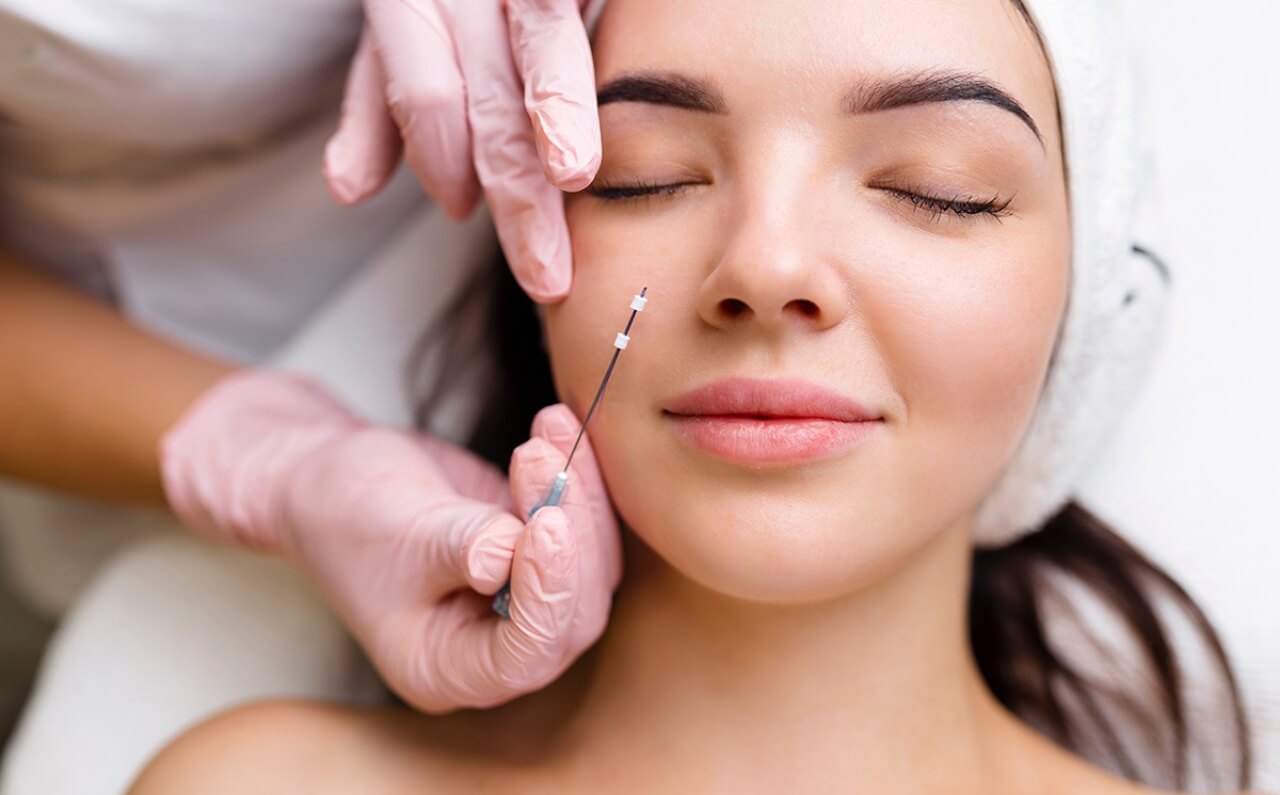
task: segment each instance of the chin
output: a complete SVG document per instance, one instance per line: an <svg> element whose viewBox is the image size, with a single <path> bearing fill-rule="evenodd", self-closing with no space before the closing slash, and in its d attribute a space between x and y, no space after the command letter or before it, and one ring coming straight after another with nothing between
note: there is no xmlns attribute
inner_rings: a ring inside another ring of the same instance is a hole
<svg viewBox="0 0 1280 795"><path fill-rule="evenodd" d="M925 539L925 533L895 531L883 518L853 509L847 488L844 500L833 501L829 495L809 494L783 486L775 493L767 489L738 489L720 485L709 492L672 482L670 489L655 489L655 493L673 495L661 505L626 505L624 497L617 506L626 524L675 571L704 588L746 601L784 605L814 603L838 598L866 587L898 568Z"/></svg>
<svg viewBox="0 0 1280 795"><path fill-rule="evenodd" d="M593 442L613 502L624 523L676 572L705 589L748 601L784 605L815 603L840 598L871 586L909 565L912 556L952 525L966 503L976 468L962 479L950 468L912 466L914 460L933 462L936 455L904 460L900 446L887 446L887 436L849 456L804 466L758 470L729 464L690 450L659 427L611 420L593 430Z"/></svg>

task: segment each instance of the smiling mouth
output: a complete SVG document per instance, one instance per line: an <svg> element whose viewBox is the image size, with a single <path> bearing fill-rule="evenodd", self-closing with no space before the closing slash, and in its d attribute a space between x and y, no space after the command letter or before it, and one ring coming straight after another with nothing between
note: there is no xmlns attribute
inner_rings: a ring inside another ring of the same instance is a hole
<svg viewBox="0 0 1280 795"><path fill-rule="evenodd" d="M759 468L792 465L835 457L848 452L883 425L883 417L865 408L861 403L828 388L802 380L732 378L711 383L674 398L664 406L664 414L682 440L694 448L731 462Z"/></svg>

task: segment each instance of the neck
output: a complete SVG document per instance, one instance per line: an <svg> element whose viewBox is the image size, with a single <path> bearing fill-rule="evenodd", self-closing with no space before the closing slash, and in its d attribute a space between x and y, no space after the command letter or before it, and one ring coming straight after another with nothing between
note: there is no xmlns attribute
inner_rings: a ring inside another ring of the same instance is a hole
<svg viewBox="0 0 1280 795"><path fill-rule="evenodd" d="M955 527L915 554L908 566L857 593L818 605L773 606L748 603L706 590L677 573L640 542L628 536L627 576L616 600L609 630L598 649L573 733L576 749L596 763L614 759L620 769L635 769L636 759L654 760L650 773L683 771L672 784L689 785L688 770L704 771L709 789L747 791L820 790L831 784L844 791L940 792L993 791L990 749L994 731L1008 737L1011 724L986 691L969 655L966 620L970 550L966 527Z"/></svg>

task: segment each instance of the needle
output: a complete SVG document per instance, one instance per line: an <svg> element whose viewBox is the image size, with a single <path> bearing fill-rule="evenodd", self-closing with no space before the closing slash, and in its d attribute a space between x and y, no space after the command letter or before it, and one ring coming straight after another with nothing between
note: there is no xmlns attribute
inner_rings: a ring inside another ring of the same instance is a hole
<svg viewBox="0 0 1280 795"><path fill-rule="evenodd" d="M630 305L631 313L624 330L616 335L614 342L614 350L608 366L564 465L562 469L555 477L545 498L530 510L528 516L532 517L541 507L560 505L568 482L570 464L586 431L587 426L598 406L610 380L619 357L630 341L629 333L638 313L643 310L647 301L647 286L640 293L632 298ZM509 582L493 597L492 610L506 620L510 618L510 583Z"/></svg>

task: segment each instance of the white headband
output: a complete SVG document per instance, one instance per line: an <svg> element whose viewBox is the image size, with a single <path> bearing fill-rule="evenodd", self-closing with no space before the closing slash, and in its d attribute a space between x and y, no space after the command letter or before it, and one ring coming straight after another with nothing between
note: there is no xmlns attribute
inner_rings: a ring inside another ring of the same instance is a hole
<svg viewBox="0 0 1280 795"><path fill-rule="evenodd" d="M1132 401L1159 345L1169 289L1169 273L1153 252L1154 197L1150 190L1150 164L1142 135L1131 63L1118 29L1118 11L1111 0L1026 0L1039 28L1055 76L1071 200L1073 250L1070 301L1043 393L1027 432L1005 474L980 509L975 526L975 542L988 546L1005 544L1035 530L1072 498L1074 490Z"/></svg>
<svg viewBox="0 0 1280 795"><path fill-rule="evenodd" d="M1037 23L1055 75L1068 176L1073 233L1072 277L1068 306L1045 386L1026 434L1002 478L979 509L974 528L975 542L982 546L1003 546L1037 529L1072 498L1074 489L1132 400L1159 344L1168 290L1168 272L1152 251L1147 225L1154 221L1153 197L1148 190L1150 171L1140 132L1131 64L1118 32L1118 13L1111 0L1025 0ZM592 30L607 0L587 0L583 12Z"/></svg>

